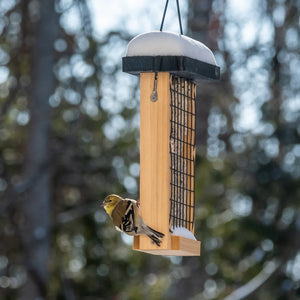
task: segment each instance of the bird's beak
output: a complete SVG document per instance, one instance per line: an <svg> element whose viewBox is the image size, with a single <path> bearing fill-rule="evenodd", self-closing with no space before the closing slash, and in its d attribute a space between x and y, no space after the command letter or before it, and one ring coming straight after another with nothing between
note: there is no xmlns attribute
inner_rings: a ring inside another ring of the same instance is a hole
<svg viewBox="0 0 300 300"><path fill-rule="evenodd" d="M104 202L99 206L103 207L107 206L106 205Z"/></svg>

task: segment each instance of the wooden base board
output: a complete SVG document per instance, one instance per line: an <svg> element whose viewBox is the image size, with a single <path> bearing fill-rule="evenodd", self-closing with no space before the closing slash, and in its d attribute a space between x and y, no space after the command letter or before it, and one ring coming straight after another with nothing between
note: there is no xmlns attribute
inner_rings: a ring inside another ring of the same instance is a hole
<svg viewBox="0 0 300 300"><path fill-rule="evenodd" d="M178 256L200 256L200 248L201 242L199 241L193 240L179 236L177 236L171 235L171 245L170 249L162 249L158 247L155 248L157 249L145 249L147 248L142 249L140 246L140 238L145 238L140 236L135 236L134 239L133 246L133 250L141 251L147 253L155 255Z"/></svg>

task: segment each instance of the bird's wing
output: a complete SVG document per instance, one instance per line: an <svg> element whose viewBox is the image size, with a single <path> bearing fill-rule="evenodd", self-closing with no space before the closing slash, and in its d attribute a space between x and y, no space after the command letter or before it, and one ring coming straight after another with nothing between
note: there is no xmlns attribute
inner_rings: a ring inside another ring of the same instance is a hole
<svg viewBox="0 0 300 300"><path fill-rule="evenodd" d="M137 230L137 228L135 222L135 201L132 201L128 199L119 202L115 208L112 213L112 218L115 226L119 228L122 231L129 234L136 234Z"/></svg>

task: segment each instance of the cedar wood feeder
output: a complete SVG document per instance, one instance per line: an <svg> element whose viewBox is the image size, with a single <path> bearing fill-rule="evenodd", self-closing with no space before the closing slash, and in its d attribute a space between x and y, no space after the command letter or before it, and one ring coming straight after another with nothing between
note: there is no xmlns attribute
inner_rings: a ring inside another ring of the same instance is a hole
<svg viewBox="0 0 300 300"><path fill-rule="evenodd" d="M152 243L147 236L134 236L133 249L157 255L200 256L200 242L194 238L194 193L195 177L194 173L195 151L195 105L196 83L202 80L217 80L220 76L220 69L216 64L213 53L203 44L180 34L160 31L155 31L142 34L136 37L129 42L126 55L122 61L122 68L124 72L140 76L140 213L145 222L152 228L165 234L160 247Z"/></svg>

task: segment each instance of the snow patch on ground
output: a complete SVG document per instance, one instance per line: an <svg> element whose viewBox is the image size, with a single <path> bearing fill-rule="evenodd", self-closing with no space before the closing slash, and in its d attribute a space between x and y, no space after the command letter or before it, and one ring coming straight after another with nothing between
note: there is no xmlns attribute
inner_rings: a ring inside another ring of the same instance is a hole
<svg viewBox="0 0 300 300"><path fill-rule="evenodd" d="M172 231L172 235L181 236L192 240L196 240L196 239L193 233L184 227L173 227L173 225L171 229Z"/></svg>
<svg viewBox="0 0 300 300"><path fill-rule="evenodd" d="M126 56L185 56L204 62L214 65L217 65L215 58L211 50L206 46L202 43L186 36L171 32L163 31L164 32L157 31L153 31L138 35L129 42L127 49Z"/></svg>

